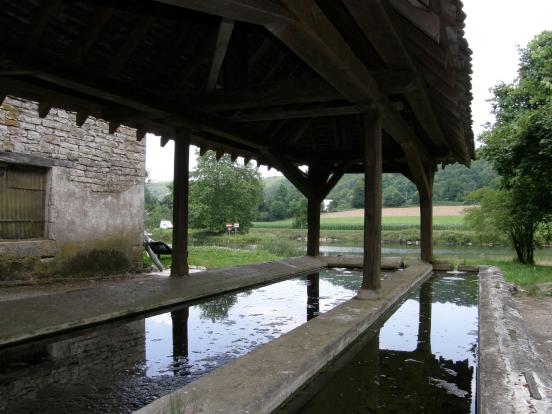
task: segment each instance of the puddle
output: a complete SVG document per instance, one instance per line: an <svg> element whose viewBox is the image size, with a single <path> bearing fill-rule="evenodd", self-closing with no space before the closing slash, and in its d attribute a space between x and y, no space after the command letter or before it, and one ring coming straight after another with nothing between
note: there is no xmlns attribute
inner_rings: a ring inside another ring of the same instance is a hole
<svg viewBox="0 0 552 414"><path fill-rule="evenodd" d="M122 413L131 412L248 352L260 345L278 337L318 315L353 297L360 286L361 274L357 271L343 271L328 270L315 275L288 280L242 292L220 296L199 304L179 307L169 312L137 319L105 324L71 334L0 351L0 412L13 413Z"/></svg>

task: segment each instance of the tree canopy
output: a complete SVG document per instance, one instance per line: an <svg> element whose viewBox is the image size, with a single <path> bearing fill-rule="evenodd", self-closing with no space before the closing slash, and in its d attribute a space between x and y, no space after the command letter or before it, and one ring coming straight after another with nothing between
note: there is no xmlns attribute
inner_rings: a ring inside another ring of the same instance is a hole
<svg viewBox="0 0 552 414"><path fill-rule="evenodd" d="M258 170L248 165L241 165L232 161L229 155L225 155L218 162L214 152L209 151L203 156L198 158L197 169L191 173L189 204L189 221L192 228L204 229L215 232L220 232L224 231L226 223L239 223L241 231L247 231L256 215L256 209L261 201L263 187Z"/></svg>
<svg viewBox="0 0 552 414"><path fill-rule="evenodd" d="M520 51L520 65L517 79L511 84L501 83L493 89L493 112L496 118L495 122L489 125L480 138L483 143L482 155L491 162L501 178L501 190L507 194L502 196L509 218L500 224L509 235L514 246L519 260L524 263L534 263L533 253L535 246L535 232L549 221L552 215L552 32L545 31L533 39L526 48Z"/></svg>

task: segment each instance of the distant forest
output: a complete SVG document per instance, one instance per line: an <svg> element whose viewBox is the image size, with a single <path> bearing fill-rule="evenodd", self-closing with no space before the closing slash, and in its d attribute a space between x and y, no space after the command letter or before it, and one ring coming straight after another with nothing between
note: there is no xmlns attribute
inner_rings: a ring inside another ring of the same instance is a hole
<svg viewBox="0 0 552 414"><path fill-rule="evenodd" d="M488 161L482 159L473 162L471 168L458 164L450 165L443 169L439 169L435 176L434 189L434 204L461 204L468 203L467 197L471 192L484 187L497 188L499 180L497 175ZM283 177L270 177L264 179L264 195L263 200L259 207L258 221L273 221L293 217L294 206L302 199L301 195L288 180ZM344 176L331 192L327 198L333 200L331 210L344 210L364 208L364 180L362 174L349 174ZM419 197L415 185L409 180L400 174L384 174L382 185L382 200L384 207L398 207L418 204Z"/></svg>
<svg viewBox="0 0 552 414"><path fill-rule="evenodd" d="M472 192L483 187L498 188L498 176L486 160L481 159L473 162L470 169L458 164L450 165L436 173L434 187L434 204L461 204L468 203L467 196ZM257 221L272 221L290 218L295 215L304 198L285 177L269 177L263 179L264 189L263 198L257 209ZM327 198L333 200L331 210L346 210L364 207L364 182L362 174L350 174L344 176L332 191ZM383 174L382 200L384 207L398 207L418 204L418 194L415 186L410 180L399 174ZM151 221L151 226L156 226L160 218L171 219L170 183L147 183L146 188L146 211L150 212L147 222Z"/></svg>

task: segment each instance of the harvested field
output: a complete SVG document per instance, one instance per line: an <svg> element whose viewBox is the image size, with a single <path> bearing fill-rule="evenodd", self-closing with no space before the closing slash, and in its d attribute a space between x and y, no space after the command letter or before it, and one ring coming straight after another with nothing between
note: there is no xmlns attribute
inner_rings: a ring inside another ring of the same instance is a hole
<svg viewBox="0 0 552 414"><path fill-rule="evenodd" d="M383 217L419 217L419 207L405 207L403 208L383 208ZM435 206L433 209L433 216L464 216L464 209L470 208L470 206ZM357 209L341 212L327 213L323 214L322 218L346 218L363 217L364 213L364 209Z"/></svg>

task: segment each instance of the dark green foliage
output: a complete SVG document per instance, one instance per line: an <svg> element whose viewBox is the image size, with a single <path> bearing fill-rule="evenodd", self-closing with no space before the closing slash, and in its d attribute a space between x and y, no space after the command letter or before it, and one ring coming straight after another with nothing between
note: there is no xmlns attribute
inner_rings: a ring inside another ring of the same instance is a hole
<svg viewBox="0 0 552 414"><path fill-rule="evenodd" d="M198 158L197 169L191 175L189 202L190 206L189 213L189 223L191 228L204 229L214 232L224 232L225 224L239 222L241 231L247 232L256 214L256 210L262 198L262 185L259 172L254 168L247 165L241 165L231 161L230 156L226 155L217 161L214 152L209 151L202 157Z"/></svg>
<svg viewBox="0 0 552 414"><path fill-rule="evenodd" d="M485 187L498 188L498 176L492 168L491 163L483 159L473 161L471 169L459 164L450 165L436 172L434 188L434 203L469 203L468 194L477 189ZM304 198L285 177L271 177L263 179L265 186L263 200L258 209L257 221L273 221L295 217L294 205ZM418 204L419 198L416 187L410 180L400 174L384 174L382 180L382 189L383 203L385 207L397 207ZM364 207L364 179L362 174L348 174L343 177L326 198L334 200L337 210L346 210Z"/></svg>
<svg viewBox="0 0 552 414"><path fill-rule="evenodd" d="M491 161L494 167L501 177L502 206L508 217L497 225L507 233L515 249L519 260L523 263L534 263L533 253L535 246L535 235L539 229L550 221L552 213L552 121L552 32L543 32L532 40L526 49L521 51L521 59L518 79L512 84L499 84L494 88L493 109L496 120L481 137L484 144L482 151L484 157ZM483 214L486 213L482 204Z"/></svg>

